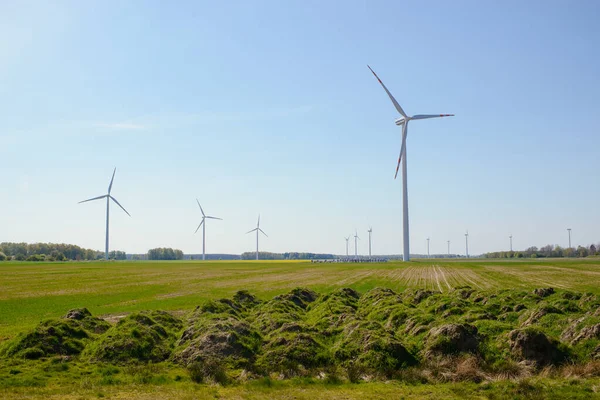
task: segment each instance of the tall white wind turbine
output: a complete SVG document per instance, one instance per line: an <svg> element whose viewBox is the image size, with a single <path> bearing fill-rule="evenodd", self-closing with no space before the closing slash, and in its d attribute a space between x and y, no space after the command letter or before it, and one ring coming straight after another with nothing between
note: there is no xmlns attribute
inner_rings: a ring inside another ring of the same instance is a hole
<svg viewBox="0 0 600 400"><path fill-rule="evenodd" d="M360 239L357 234L357 230L355 233L354 240L355 238L355 256L358 260L357 244L357 240Z"/></svg>
<svg viewBox="0 0 600 400"><path fill-rule="evenodd" d="M370 227L368 231L369 237L369 257L371 257L371 239L372 231L372 227Z"/></svg>
<svg viewBox="0 0 600 400"><path fill-rule="evenodd" d="M110 200L113 200L127 215L131 217L131 216L119 202L111 195L111 191L116 171L116 167L113 172L111 180L108 189L108 193L104 195L92 198L78 202L83 203L95 200L106 198L106 228L105 251L105 259L108 260L109 256L109 210Z"/></svg>
<svg viewBox="0 0 600 400"><path fill-rule="evenodd" d="M402 163L403 199L403 261L410 261L409 238L409 227L408 204L407 179L407 167L406 148L407 126L410 120L416 120L454 116L454 114L431 114L408 116L399 104L373 70L368 65L368 67L386 92L396 109L400 114L402 118L396 119L395 124L402 127L402 144L395 175L396 179L401 161Z"/></svg>
<svg viewBox="0 0 600 400"><path fill-rule="evenodd" d="M256 228L247 232L246 234L256 231L256 260L260 259L259 258L259 232L263 233L266 237L268 237L265 232L260 229L260 214L259 214Z"/></svg>
<svg viewBox="0 0 600 400"><path fill-rule="evenodd" d="M205 220L207 219L211 219L222 220L221 218L210 216L205 215L205 214L197 198L197 202L199 207L202 214L202 218L201 222L198 227L194 233L198 233L197 232L202 225L203 229L203 258L201 259L205 260L205 243L206 235L205 231L206 225Z"/></svg>

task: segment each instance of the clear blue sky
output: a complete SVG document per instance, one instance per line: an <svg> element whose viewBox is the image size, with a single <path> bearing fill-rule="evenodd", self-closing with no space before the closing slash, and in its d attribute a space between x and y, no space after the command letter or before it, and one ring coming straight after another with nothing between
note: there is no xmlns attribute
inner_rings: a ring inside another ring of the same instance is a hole
<svg viewBox="0 0 600 400"><path fill-rule="evenodd" d="M573 228L573 245L600 242L598 207L600 76L600 4L596 1L419 2L255 1L224 2L76 1L68 2L0 2L0 136L2 147L0 206L0 241L65 242L102 250L104 242L104 202L77 205L77 201L105 193L114 166L118 167L112 194L132 213L132 219L113 206L111 214L111 248L140 253L156 246L172 246L191 254L201 252L201 234L192 235L201 217L194 200L198 197L207 212L225 219L208 223L207 252L238 253L254 249L254 236L243 234L255 226L258 213L268 238L262 240L261 251L345 252L344 236L358 229L360 254L367 252L367 228L372 225L374 254L401 254L401 181L392 179L400 145L400 131L393 123L398 114L365 65L371 64L408 113L456 113L454 118L414 122L407 142L412 253L424 253L429 235L432 253L444 253L449 239L452 252L464 253L464 231L470 230L470 253L508 249L508 236L513 233L515 249L551 243L567 246L567 227Z"/></svg>

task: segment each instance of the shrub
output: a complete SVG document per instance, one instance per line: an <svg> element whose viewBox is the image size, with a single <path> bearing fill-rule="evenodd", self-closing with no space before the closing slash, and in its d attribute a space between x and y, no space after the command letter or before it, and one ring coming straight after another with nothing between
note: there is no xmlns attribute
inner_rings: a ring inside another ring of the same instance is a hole
<svg viewBox="0 0 600 400"><path fill-rule="evenodd" d="M196 383L202 383L209 379L213 380L215 382L223 385L228 383L229 379L222 361L215 358L208 358L203 360L198 360L188 365L187 369L191 380Z"/></svg>

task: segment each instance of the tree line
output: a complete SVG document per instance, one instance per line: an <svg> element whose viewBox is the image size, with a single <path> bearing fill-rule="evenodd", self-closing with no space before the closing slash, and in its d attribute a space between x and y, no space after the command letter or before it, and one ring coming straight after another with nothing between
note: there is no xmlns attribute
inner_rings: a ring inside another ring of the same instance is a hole
<svg viewBox="0 0 600 400"><path fill-rule="evenodd" d="M156 248L148 250L148 260L182 260L184 255L182 251L178 249L166 248Z"/></svg>
<svg viewBox="0 0 600 400"><path fill-rule="evenodd" d="M31 244L25 243L20 243L4 242L0 244L0 261L8 260L27 261L61 261L74 260L78 261L85 260L98 260L104 258L104 252L82 248L78 246L69 244L41 243L35 243ZM122 260L127 259L124 251L113 251L109 253L109 259Z"/></svg>
<svg viewBox="0 0 600 400"><path fill-rule="evenodd" d="M576 248L564 248L558 245L548 245L538 248L534 246L522 251L503 251L486 253L484 256L487 258L543 258L554 257L558 258L567 257L585 257L589 256L600 255L600 244L596 245L592 244L586 247L584 246L579 246Z"/></svg>

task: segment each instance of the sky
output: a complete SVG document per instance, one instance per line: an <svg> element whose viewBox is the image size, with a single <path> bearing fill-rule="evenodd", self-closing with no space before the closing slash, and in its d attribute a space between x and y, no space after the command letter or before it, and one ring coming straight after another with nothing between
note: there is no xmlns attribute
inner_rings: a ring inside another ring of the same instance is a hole
<svg viewBox="0 0 600 400"><path fill-rule="evenodd" d="M154 247L174 247L189 253L202 253L201 231L194 234L201 217L196 198L208 214L224 218L207 224L207 253L238 253L255 250L255 236L248 234L261 214L261 250L274 252L297 251L343 254L347 235L359 232L358 254L367 254L368 228L373 227L373 254L402 253L402 181L393 178L401 142L396 110L367 68L371 65L408 114L455 113L456 117L412 122L407 143L411 253L426 253L426 238L431 237L431 253L451 252L465 254L464 232L468 230L470 254L507 250L511 233L515 249L551 244L568 245L567 228L572 228L573 246L600 242L598 204L600 77L600 2L590 1L284 1L178 1L104 1L0 2L0 141L1 145L0 242L63 242L103 251L105 228L105 202L76 203L106 193L113 169L117 167L112 194L132 215L111 206L111 249L141 254Z"/></svg>

